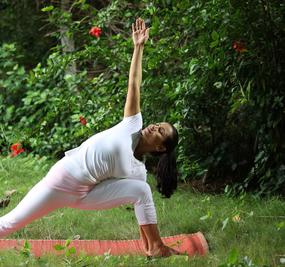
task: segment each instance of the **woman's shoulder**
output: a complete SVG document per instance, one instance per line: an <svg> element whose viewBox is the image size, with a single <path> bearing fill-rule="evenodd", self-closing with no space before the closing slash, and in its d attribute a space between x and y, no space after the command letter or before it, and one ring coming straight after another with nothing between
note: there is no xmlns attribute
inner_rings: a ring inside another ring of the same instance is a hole
<svg viewBox="0 0 285 267"><path fill-rule="evenodd" d="M142 127L143 122L142 117L142 116L141 112L140 112L136 114L131 116L125 117L123 118L122 123L123 124L125 128L129 129L131 132L135 132L140 130Z"/></svg>
<svg viewBox="0 0 285 267"><path fill-rule="evenodd" d="M135 114L130 116L125 116L123 119L123 121L128 121L133 120L142 119L142 114L143 113L139 112Z"/></svg>

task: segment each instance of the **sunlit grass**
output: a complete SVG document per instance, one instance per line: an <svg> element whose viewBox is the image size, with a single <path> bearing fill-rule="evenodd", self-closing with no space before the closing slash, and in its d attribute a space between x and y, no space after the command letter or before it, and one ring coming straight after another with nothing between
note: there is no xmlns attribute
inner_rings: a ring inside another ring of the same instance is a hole
<svg viewBox="0 0 285 267"><path fill-rule="evenodd" d="M126 256L114 257L109 255L92 257L83 256L74 258L61 256L44 256L40 260L25 256L18 252L0 252L0 266L19 266L27 260L30 266L58 266L171 266L218 266L223 263L227 262L227 258L231 251L236 250L240 259L247 256L258 266L277 266L279 256L285 254L285 201L276 197L268 199L258 199L248 195L238 198L231 198L224 195L212 195L195 193L186 185L181 185L178 190L171 199L164 199L155 191L153 178L149 176L157 211L160 231L163 236L202 231L209 242L211 250L207 256L203 257L188 258L183 256L166 259L157 259L150 261L143 257ZM8 238L35 239L72 239L78 235L83 239L139 239L137 224L132 206L123 206L115 209L100 211L85 211L70 209L60 209L14 233ZM7 190L17 189L8 207L0 210L0 216L4 215L18 203L32 186L44 176L52 163L44 159L30 157L26 158L17 157L12 159L0 158L0 197Z"/></svg>

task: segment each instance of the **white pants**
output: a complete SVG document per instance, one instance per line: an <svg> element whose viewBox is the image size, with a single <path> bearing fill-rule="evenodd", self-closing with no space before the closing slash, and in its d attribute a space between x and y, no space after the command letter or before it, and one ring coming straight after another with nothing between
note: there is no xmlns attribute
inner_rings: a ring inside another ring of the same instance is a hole
<svg viewBox="0 0 285 267"><path fill-rule="evenodd" d="M147 183L143 181L131 179L108 179L92 187L89 192L78 193L78 187L73 183L69 184L68 190L63 191L50 187L46 181L53 178L56 169L53 167L46 177L33 187L24 198L12 211L0 218L0 239L11 233L16 231L34 220L43 216L58 208L68 207L86 210L96 210L113 208L127 203L134 204L136 218L140 225L153 224L157 224L155 208L152 197L151 189ZM59 184L64 182L64 179L58 179ZM60 176L66 178L63 171ZM74 193L70 190L74 187Z"/></svg>

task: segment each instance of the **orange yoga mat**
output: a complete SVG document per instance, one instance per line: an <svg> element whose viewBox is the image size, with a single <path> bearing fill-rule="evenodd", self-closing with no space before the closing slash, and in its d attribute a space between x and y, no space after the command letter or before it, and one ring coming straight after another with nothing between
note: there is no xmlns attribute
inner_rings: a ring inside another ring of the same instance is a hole
<svg viewBox="0 0 285 267"><path fill-rule="evenodd" d="M141 240L72 240L68 247L75 247L77 254L83 252L88 255L101 255L107 252L113 255L145 255ZM162 239L165 244L177 250L182 253L188 254L189 256L200 255L205 255L208 251L208 245L204 235L200 232L192 234L184 234L167 237L163 237ZM60 254L64 253L64 251L58 251L53 247L58 244L63 246L65 244L65 240L27 240L31 246L31 252L37 257L47 253ZM7 250L11 249L22 250L25 240L7 239L0 239L0 250Z"/></svg>

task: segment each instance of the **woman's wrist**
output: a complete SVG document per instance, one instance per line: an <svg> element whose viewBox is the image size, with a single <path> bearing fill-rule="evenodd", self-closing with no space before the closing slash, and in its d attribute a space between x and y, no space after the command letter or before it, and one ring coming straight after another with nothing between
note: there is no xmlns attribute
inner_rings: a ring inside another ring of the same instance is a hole
<svg viewBox="0 0 285 267"><path fill-rule="evenodd" d="M158 240L156 241L155 241L150 244L149 245L149 250L153 252L161 249L164 247L164 242L163 244L162 240Z"/></svg>
<svg viewBox="0 0 285 267"><path fill-rule="evenodd" d="M134 44L134 49L139 49L140 50L144 48L144 44Z"/></svg>

